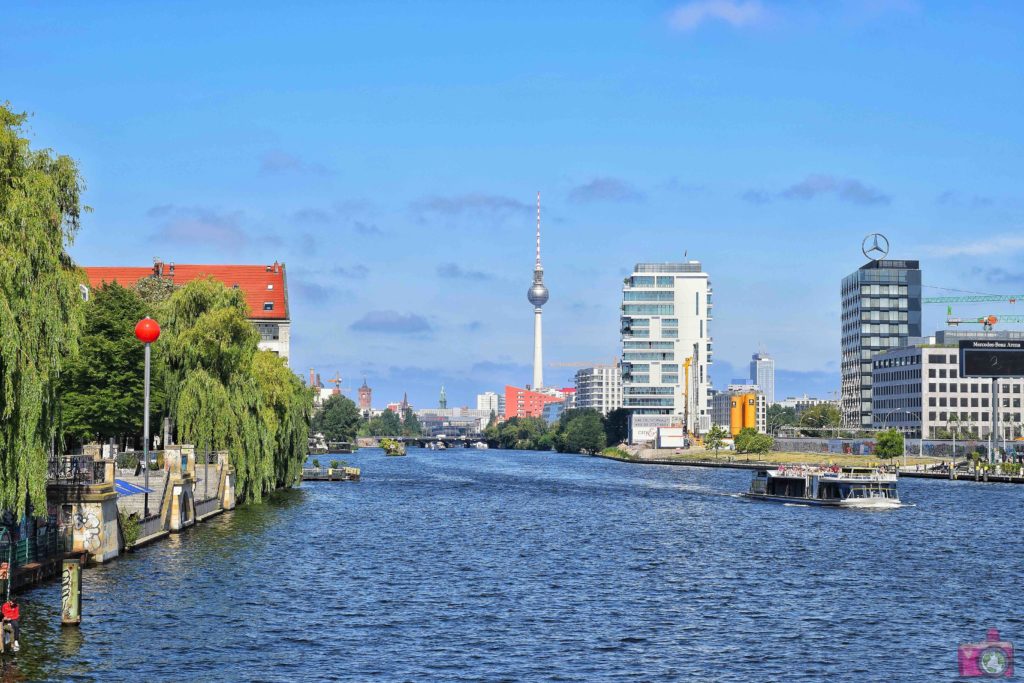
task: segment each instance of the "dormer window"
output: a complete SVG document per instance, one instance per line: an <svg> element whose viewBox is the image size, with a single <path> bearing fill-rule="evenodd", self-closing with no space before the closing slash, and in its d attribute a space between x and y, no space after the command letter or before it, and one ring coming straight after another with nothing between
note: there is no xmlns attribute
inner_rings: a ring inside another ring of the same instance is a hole
<svg viewBox="0 0 1024 683"><path fill-rule="evenodd" d="M274 307L274 303L270 301L266 302L264 302L263 306L263 310L266 311L272 311Z"/></svg>

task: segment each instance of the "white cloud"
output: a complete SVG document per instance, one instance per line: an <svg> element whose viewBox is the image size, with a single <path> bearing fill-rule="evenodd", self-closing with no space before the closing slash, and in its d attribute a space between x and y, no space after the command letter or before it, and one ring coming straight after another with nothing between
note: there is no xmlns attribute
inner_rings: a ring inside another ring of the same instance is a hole
<svg viewBox="0 0 1024 683"><path fill-rule="evenodd" d="M766 18L766 12L758 0L695 0L676 7L669 16L669 24L673 29L681 31L692 31L707 21L720 21L739 28L758 24Z"/></svg>
<svg viewBox="0 0 1024 683"><path fill-rule="evenodd" d="M1004 254L1024 250L1024 236L1010 235L1002 235L955 245L939 246L928 248L929 252L936 256L983 256L997 254Z"/></svg>

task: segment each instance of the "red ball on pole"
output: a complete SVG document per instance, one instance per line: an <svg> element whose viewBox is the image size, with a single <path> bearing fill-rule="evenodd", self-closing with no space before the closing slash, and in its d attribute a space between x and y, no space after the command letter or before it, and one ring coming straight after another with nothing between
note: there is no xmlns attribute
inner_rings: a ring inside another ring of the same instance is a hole
<svg viewBox="0 0 1024 683"><path fill-rule="evenodd" d="M135 328L135 334L138 339L144 343L151 343L155 341L159 338L161 330L159 324L154 320L147 316L138 322Z"/></svg>

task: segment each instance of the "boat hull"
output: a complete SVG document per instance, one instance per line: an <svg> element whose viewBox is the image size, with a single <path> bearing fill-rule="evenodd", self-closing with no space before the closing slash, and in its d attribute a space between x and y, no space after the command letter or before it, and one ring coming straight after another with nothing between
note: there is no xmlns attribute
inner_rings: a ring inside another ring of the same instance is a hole
<svg viewBox="0 0 1024 683"><path fill-rule="evenodd" d="M897 508L901 506L899 499L883 498L844 499L821 499L781 496L745 492L740 494L744 498L761 501L825 507L860 509L886 509Z"/></svg>

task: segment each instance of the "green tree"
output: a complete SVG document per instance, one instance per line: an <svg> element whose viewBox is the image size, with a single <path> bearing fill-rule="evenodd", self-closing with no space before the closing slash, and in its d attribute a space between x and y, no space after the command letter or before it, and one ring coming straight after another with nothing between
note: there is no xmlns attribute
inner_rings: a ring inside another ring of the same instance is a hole
<svg viewBox="0 0 1024 683"><path fill-rule="evenodd" d="M632 412L624 408L618 408L609 412L604 419L604 426L606 438L606 443L614 445L622 443L628 440L629 424L631 413Z"/></svg>
<svg viewBox="0 0 1024 683"><path fill-rule="evenodd" d="M61 382L62 400L62 428L66 439L84 443L93 439L104 441L111 437L135 436L142 431L144 387L144 346L134 337L134 328L137 322L150 312L137 293L116 283L107 283L92 290L89 301L84 305L85 321L80 337L80 355L69 363ZM160 396L153 396L151 406L161 403ZM155 421L158 411L150 419Z"/></svg>
<svg viewBox="0 0 1024 683"><path fill-rule="evenodd" d="M748 441L748 452L762 455L766 454L774 448L774 439L770 436L766 434L756 434Z"/></svg>
<svg viewBox="0 0 1024 683"><path fill-rule="evenodd" d="M882 458L892 458L902 455L904 451L904 435L899 431L895 429L890 429L879 433L876 439L875 451L875 455Z"/></svg>
<svg viewBox="0 0 1024 683"><path fill-rule="evenodd" d="M154 306L162 304L169 300L172 295L176 291L177 287L171 279L161 277L155 274L148 277L140 279L134 286L135 290L144 301Z"/></svg>
<svg viewBox="0 0 1024 683"><path fill-rule="evenodd" d="M713 449L717 456L722 445L728 434L725 429L718 425L713 425L709 431L704 437L704 447Z"/></svg>
<svg viewBox="0 0 1024 683"><path fill-rule="evenodd" d="M14 112L7 103L0 105L0 299L0 510L11 510L20 518L29 501L36 510L45 510L48 450L56 433L60 411L59 379L69 361L77 354L82 318L80 284L85 282L67 252L80 225L80 194L85 186L71 157L31 148L24 127L27 115Z"/></svg>
<svg viewBox="0 0 1024 683"><path fill-rule="evenodd" d="M752 452L753 440L757 435L757 431L752 428L748 427L743 429L735 436L734 441L736 451L740 453L747 453Z"/></svg>
<svg viewBox="0 0 1024 683"><path fill-rule="evenodd" d="M372 418L367 422L364 430L361 430L365 436L384 437L397 437L402 435L402 424L401 420L397 414L388 408L379 415Z"/></svg>
<svg viewBox="0 0 1024 683"><path fill-rule="evenodd" d="M227 449L236 473L236 490L240 501L259 501L267 492L297 482L307 451L313 394L275 353L257 350L258 334L247 318L248 311L242 292L211 279L193 281L175 292L165 304L167 369L164 373L168 411L175 417L179 440L194 443L200 450Z"/></svg>
<svg viewBox="0 0 1024 683"><path fill-rule="evenodd" d="M606 446L606 437L601 415L598 411L591 409L577 409L563 412L557 425L552 431L554 432L552 441L559 452L583 453L598 453Z"/></svg>
<svg viewBox="0 0 1024 683"><path fill-rule="evenodd" d="M323 433L327 440L354 443L357 431L362 419L359 409L352 400L340 394L336 394L328 398L323 404L322 408L314 417L312 421L312 431Z"/></svg>
<svg viewBox="0 0 1024 683"><path fill-rule="evenodd" d="M422 426L418 418L411 408L406 408L402 420L402 436L411 437L416 437L422 435Z"/></svg>
<svg viewBox="0 0 1024 683"><path fill-rule="evenodd" d="M842 418L841 413L837 407L831 404L820 404L809 408L802 413L800 420L800 428L816 430L840 427Z"/></svg>
<svg viewBox="0 0 1024 683"><path fill-rule="evenodd" d="M779 428L786 426L796 426L799 422L795 409L790 407L784 407L778 404L774 404L768 407L766 417L767 428L769 433L773 433L777 432Z"/></svg>

